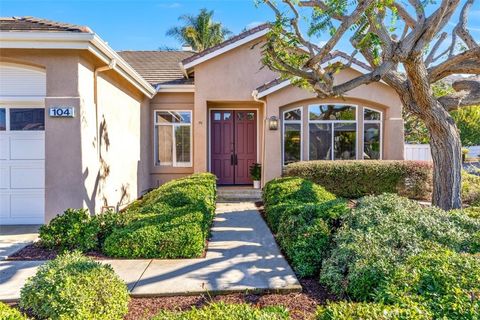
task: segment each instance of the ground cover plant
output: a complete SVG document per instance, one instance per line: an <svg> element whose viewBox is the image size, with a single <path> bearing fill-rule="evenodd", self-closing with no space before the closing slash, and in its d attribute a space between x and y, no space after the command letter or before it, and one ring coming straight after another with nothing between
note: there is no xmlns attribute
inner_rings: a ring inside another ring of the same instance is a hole
<svg viewBox="0 0 480 320"><path fill-rule="evenodd" d="M128 310L129 295L125 283L118 277L110 266L101 264L83 256L78 252L64 254L40 267L35 276L29 278L21 290L20 307L39 319L60 319L64 320L75 319L123 319Z"/></svg>
<svg viewBox="0 0 480 320"><path fill-rule="evenodd" d="M260 308L256 308L246 304L226 304L221 302L219 303L212 303L201 308L194 307L188 311L180 311L176 312L166 311L162 311L151 319L155 320L194 320L207 319L238 320L284 320L291 319L287 310L280 306Z"/></svg>
<svg viewBox="0 0 480 320"><path fill-rule="evenodd" d="M17 308L13 308L9 306L4 303L0 302L0 319L3 320L28 320L28 318L20 312Z"/></svg>
<svg viewBox="0 0 480 320"><path fill-rule="evenodd" d="M307 180L299 178L288 177L273 180L267 183L264 189L264 199L266 218L270 228L276 235L277 241L289 259L292 266L299 276L306 277L318 274L323 259L327 258L330 247L332 232L336 221L348 210L346 200L338 199L331 193L327 191L322 187Z"/></svg>
<svg viewBox="0 0 480 320"><path fill-rule="evenodd" d="M382 282L389 278L411 257L430 250L434 246L442 246L456 252L471 253L476 253L480 251L480 220L469 217L461 212L447 212L434 207L424 207L414 201L391 194L385 194L380 196L373 196L365 197L356 208L343 217L343 224L334 237L334 247L329 258L323 264L320 276L320 281L338 295L347 296L358 301L372 301L374 293Z"/></svg>
<svg viewBox="0 0 480 320"><path fill-rule="evenodd" d="M65 213L54 218L51 222L40 229L40 244L48 249L69 250L78 250L84 252L95 250L112 257L135 258L183 258L198 257L203 254L214 214L216 195L216 179L214 175L206 173L189 176L171 181L151 191L119 213L109 212L91 216L88 211L81 209L68 209Z"/></svg>

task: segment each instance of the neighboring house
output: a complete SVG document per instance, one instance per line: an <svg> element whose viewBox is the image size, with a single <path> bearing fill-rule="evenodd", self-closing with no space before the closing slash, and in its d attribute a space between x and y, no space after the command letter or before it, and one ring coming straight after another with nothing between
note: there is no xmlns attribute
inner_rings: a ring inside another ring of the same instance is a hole
<svg viewBox="0 0 480 320"><path fill-rule="evenodd" d="M250 184L248 169L254 161L263 164L262 183L281 175L283 166L294 161L320 159L403 159L403 122L401 118L402 105L395 91L382 82L356 88L343 98L320 100L312 93L293 86L261 64L261 52L268 26L262 25L247 31L201 53L177 51L133 51L115 52L88 27L29 18L0 18L0 224L30 224L47 222L68 207L85 207L96 213L111 207L118 209L165 181L195 172L211 171L218 176L220 184ZM341 72L337 78L342 81L367 71L369 67L354 59L352 67ZM331 52L336 61L350 58L339 52Z"/></svg>

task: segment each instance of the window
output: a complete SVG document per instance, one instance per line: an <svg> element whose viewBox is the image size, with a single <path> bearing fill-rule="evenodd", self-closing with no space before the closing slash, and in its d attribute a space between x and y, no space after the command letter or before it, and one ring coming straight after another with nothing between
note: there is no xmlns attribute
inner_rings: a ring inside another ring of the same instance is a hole
<svg viewBox="0 0 480 320"><path fill-rule="evenodd" d="M382 158L382 113L368 108L364 108L364 132L363 137L364 142L363 159L371 159L373 160Z"/></svg>
<svg viewBox="0 0 480 320"><path fill-rule="evenodd" d="M0 131L5 131L6 129L6 109L4 108L0 108Z"/></svg>
<svg viewBox="0 0 480 320"><path fill-rule="evenodd" d="M283 165L285 165L302 160L302 112L301 108L285 111L283 114Z"/></svg>
<svg viewBox="0 0 480 320"><path fill-rule="evenodd" d="M356 159L356 132L357 128L356 119L356 107L348 105L310 105L308 109L309 117L309 160L340 160L338 159L349 160Z"/></svg>
<svg viewBox="0 0 480 320"><path fill-rule="evenodd" d="M45 128L45 109L41 108L10 108L10 130L15 131L43 131Z"/></svg>
<svg viewBox="0 0 480 320"><path fill-rule="evenodd" d="M155 111L154 118L154 124L155 128L154 133L155 155L154 159L155 165L160 166L188 167L192 165L192 146L191 142L192 138L191 125L191 111Z"/></svg>

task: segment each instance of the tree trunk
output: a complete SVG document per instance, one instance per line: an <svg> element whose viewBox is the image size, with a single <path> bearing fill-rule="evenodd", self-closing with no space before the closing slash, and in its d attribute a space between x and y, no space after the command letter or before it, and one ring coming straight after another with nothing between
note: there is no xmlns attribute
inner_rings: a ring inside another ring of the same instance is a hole
<svg viewBox="0 0 480 320"><path fill-rule="evenodd" d="M457 209L462 207L461 194L461 173L462 169L461 146L461 140L456 126L453 119L448 112L444 110L442 106L438 105L433 108L428 116L424 118L425 123L430 133L430 143L433 161L433 191L432 204L445 210Z"/></svg>

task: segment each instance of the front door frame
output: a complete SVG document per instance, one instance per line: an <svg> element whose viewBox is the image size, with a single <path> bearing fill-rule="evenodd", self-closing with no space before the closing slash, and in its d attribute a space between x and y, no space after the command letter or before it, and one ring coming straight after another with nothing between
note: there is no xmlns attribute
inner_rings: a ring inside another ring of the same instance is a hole
<svg viewBox="0 0 480 320"><path fill-rule="evenodd" d="M256 162L260 164L260 151L261 143L259 139L261 135L260 130L260 108L256 106L246 107L235 107L232 105L227 105L224 107L214 107L208 108L208 123L207 146L207 162L208 172L211 172L211 115L212 111L229 111L227 110L236 111L245 111L254 110L256 115L256 140L257 144L256 157Z"/></svg>

